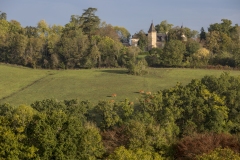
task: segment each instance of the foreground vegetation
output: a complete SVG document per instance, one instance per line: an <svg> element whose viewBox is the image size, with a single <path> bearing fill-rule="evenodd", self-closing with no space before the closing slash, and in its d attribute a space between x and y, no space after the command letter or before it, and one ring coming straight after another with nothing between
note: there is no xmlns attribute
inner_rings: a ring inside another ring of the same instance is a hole
<svg viewBox="0 0 240 160"><path fill-rule="evenodd" d="M127 98L135 103L138 103L140 96L139 91L141 90L153 92L156 92L160 90L169 88L173 86L178 82L185 84L189 83L192 79L199 79L206 75L213 75L218 76L224 71L220 70L194 69L159 68L158 69L148 68L148 74L143 76L136 76L127 74L127 69L100 69L78 70L39 70L3 64L0 67L0 103L9 103L13 105L25 104L29 105L35 101L50 98L60 100L71 99L88 100L92 103L96 103L100 100L111 100L120 101ZM240 75L240 71L229 71L231 75L236 76ZM117 97L112 97L112 94L117 94Z"/></svg>
<svg viewBox="0 0 240 160"><path fill-rule="evenodd" d="M205 76L200 79L195 79L186 85L182 85L178 83L173 87L161 90L155 93L141 91L141 97L138 104L128 100L121 101L101 100L96 105L87 101L69 100L59 101L48 99L34 102L30 105L20 105L14 106L7 104L0 104L0 157L4 159L137 159L211 159L212 156L215 159L240 159L239 155L240 149L239 137L240 129L240 101L239 97L240 91L240 81L239 77L230 76L228 73L222 73L220 77L210 76Z"/></svg>

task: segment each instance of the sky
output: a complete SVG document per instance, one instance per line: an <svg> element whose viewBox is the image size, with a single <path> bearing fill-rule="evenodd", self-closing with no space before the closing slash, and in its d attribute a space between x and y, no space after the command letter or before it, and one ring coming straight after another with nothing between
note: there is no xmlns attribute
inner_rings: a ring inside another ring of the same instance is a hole
<svg viewBox="0 0 240 160"><path fill-rule="evenodd" d="M96 15L103 21L114 26L121 26L126 28L132 35L141 30L147 32L153 20L154 25L160 24L161 21L167 20L167 22L176 26L183 26L199 32L202 26L206 31L210 24L221 23L221 19L228 19L232 21L233 25L237 24L240 25L240 0L164 0L166 1L160 0L0 0L0 11L7 13L7 20L17 20L23 27L28 26L36 26L39 21L44 19L50 26L54 24L63 26L69 22L71 15L82 15L84 9L91 7L97 9Z"/></svg>

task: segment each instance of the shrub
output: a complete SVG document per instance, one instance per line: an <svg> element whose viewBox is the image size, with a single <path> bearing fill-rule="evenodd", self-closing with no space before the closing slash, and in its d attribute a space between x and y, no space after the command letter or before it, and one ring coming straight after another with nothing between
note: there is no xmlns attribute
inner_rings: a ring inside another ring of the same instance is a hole
<svg viewBox="0 0 240 160"><path fill-rule="evenodd" d="M220 149L222 148L218 148L208 154L204 154L200 156L197 156L197 160L224 160L222 159L227 160L240 160L240 155L237 153L236 153L230 149L228 148Z"/></svg>
<svg viewBox="0 0 240 160"><path fill-rule="evenodd" d="M148 67L146 60L144 59L139 59L141 60L137 60L134 62L135 61L130 61L127 67L128 70L130 74L137 75L144 75L148 73L147 70L147 65Z"/></svg>
<svg viewBox="0 0 240 160"><path fill-rule="evenodd" d="M198 134L191 136L187 136L183 138L174 146L175 154L175 158L178 159L194 159L197 157L195 156L201 155L205 153L209 153L215 149L218 148L229 148L234 151L239 153L240 149L240 144L237 138L231 135L225 134L221 133L223 134Z"/></svg>

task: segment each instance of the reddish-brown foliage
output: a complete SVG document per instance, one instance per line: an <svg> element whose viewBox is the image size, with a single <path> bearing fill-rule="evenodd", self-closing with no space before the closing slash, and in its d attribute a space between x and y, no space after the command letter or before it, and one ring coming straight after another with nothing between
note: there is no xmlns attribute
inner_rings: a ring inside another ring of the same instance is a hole
<svg viewBox="0 0 240 160"><path fill-rule="evenodd" d="M134 105L134 102L129 102L129 105Z"/></svg>
<svg viewBox="0 0 240 160"><path fill-rule="evenodd" d="M129 138L126 134L126 130L125 126L120 126L122 127L114 127L113 129L104 131L101 133L103 141L103 143L106 149L108 154L111 154L115 149L116 148L121 146L125 146L126 148L128 141L129 143Z"/></svg>
<svg viewBox="0 0 240 160"><path fill-rule="evenodd" d="M179 142L178 141L174 147L175 153L175 159L182 160L195 159L196 156L204 153L208 153L217 148L229 148L238 153L240 152L240 144L237 138L234 136L227 134L215 134L211 133L213 134L197 134L193 136L189 136L183 137Z"/></svg>
<svg viewBox="0 0 240 160"><path fill-rule="evenodd" d="M118 95L114 93L113 95L112 93L112 97L116 97Z"/></svg>
<svg viewBox="0 0 240 160"><path fill-rule="evenodd" d="M109 100L109 103L114 103L116 101L114 100Z"/></svg>
<svg viewBox="0 0 240 160"><path fill-rule="evenodd" d="M140 90L139 93L142 94L144 93L144 90Z"/></svg>
<svg viewBox="0 0 240 160"><path fill-rule="evenodd" d="M145 95L151 95L151 92L149 91L145 93L147 94Z"/></svg>

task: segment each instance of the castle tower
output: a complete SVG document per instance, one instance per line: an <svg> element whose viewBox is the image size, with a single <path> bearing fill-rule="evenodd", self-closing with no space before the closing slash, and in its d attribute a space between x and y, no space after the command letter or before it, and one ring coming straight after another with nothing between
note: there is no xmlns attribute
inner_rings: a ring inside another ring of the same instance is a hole
<svg viewBox="0 0 240 160"><path fill-rule="evenodd" d="M156 48L157 38L157 34L154 26L152 22L148 32L148 50L151 50L152 48Z"/></svg>

